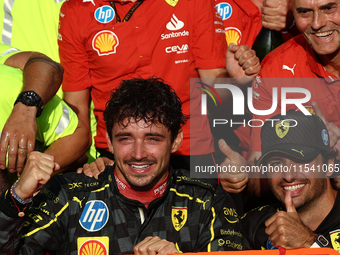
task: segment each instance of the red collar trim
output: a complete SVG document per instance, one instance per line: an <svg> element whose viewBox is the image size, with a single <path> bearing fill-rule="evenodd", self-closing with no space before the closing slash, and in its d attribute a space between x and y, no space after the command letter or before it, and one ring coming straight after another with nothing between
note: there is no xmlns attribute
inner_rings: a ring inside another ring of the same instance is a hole
<svg viewBox="0 0 340 255"><path fill-rule="evenodd" d="M129 184L124 182L114 173L114 176L120 193L124 196L130 199L139 201L144 204L147 208L150 203L157 198L162 196L165 191L166 190L168 181L169 173L167 174L166 178L152 189L145 191L137 191L132 188Z"/></svg>

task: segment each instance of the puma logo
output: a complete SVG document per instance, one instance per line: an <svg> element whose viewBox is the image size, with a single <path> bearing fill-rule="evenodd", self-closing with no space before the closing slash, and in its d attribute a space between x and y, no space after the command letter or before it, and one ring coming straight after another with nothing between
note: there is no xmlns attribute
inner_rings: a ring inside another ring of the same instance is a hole
<svg viewBox="0 0 340 255"><path fill-rule="evenodd" d="M290 149L293 151L297 152L303 156L304 158L303 150L300 151L295 149Z"/></svg>
<svg viewBox="0 0 340 255"><path fill-rule="evenodd" d="M200 200L202 199L196 198L196 202L204 204L203 205L203 209L205 209L205 205L209 200L204 201Z"/></svg>
<svg viewBox="0 0 340 255"><path fill-rule="evenodd" d="M294 69L296 65L296 64L291 68L286 65L283 65L282 69L284 70L288 70L292 72L293 76L294 74L295 76Z"/></svg>
<svg viewBox="0 0 340 255"><path fill-rule="evenodd" d="M78 202L80 206L81 209L82 207L82 202L85 198L85 197L81 200L80 201L77 197L73 197L72 201Z"/></svg>

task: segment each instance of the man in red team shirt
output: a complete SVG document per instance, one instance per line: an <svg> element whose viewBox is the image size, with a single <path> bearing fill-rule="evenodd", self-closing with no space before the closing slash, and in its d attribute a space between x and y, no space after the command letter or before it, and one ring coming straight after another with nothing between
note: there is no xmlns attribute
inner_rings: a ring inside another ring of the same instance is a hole
<svg viewBox="0 0 340 255"><path fill-rule="evenodd" d="M61 62L65 69L63 85L64 95L64 100L70 104L78 114L79 118L88 124L88 101L91 96L95 106L94 113L98 120L95 146L102 156L112 156L108 153L105 135L105 125L102 114L111 89L116 88L121 80L133 77L147 78L151 76L160 77L173 86L182 101L184 114L190 114L190 82L190 78L213 78L226 76L226 45L223 25L212 1L201 0L195 1L183 1L158 0L136 1L77 0L64 2L60 14L59 42ZM189 155L207 155L195 157L204 161L212 161L211 154L214 150L212 137L207 119L203 116L194 132L190 132L190 122L184 128L184 139L183 144L178 153L188 163ZM246 46L235 47L228 50L228 74L235 78L240 72L242 77L253 77L258 73L260 66L254 52ZM191 104L199 107L200 100ZM180 166L188 168L186 163ZM191 117L191 123L196 120Z"/></svg>
<svg viewBox="0 0 340 255"><path fill-rule="evenodd" d="M289 5L287 0L282 1L272 0L214 0L215 6L221 17L225 27L225 33L227 44L246 45L251 48L262 27L274 30L281 31L283 37L285 41L289 40L295 34L299 33L296 28ZM246 159L249 155L250 149L250 127L239 125L231 128L240 140L238 141L232 140L229 133L224 137L228 143L239 150ZM221 131L213 129L213 134L215 130L218 133L225 133L225 127L223 127L224 131ZM251 119L251 114L246 114L245 119Z"/></svg>
<svg viewBox="0 0 340 255"><path fill-rule="evenodd" d="M340 97L339 68L339 54L340 37L339 33L340 19L340 1L322 0L313 1L309 0L291 0L293 12L297 27L302 34L295 37L270 53L262 62L262 69L260 73L253 83L253 104L255 109L260 110L267 110L271 107L272 101L272 87L278 87L278 107L272 114L263 116L255 115L252 119L268 119L281 111L281 96L280 92L282 87L294 87L305 88L310 92L311 96L310 100L304 103L304 108L319 115L324 114L324 118L330 133L332 147L338 148L338 140L340 136L339 128L340 124L340 108L339 101ZM249 179L231 179L224 183L225 189L234 192L240 192L247 186L249 192L260 195L265 187L259 183L257 179L250 179L252 182L247 185ZM252 128L251 153L247 164L254 164L254 159L261 157L260 128ZM304 98L304 94L298 93L294 94L290 93L288 98ZM286 80L278 79L274 83L265 78L274 78L291 78ZM287 106L287 110L292 109L297 110L297 106L291 104ZM240 162L240 158L234 158L230 161L234 163ZM307 80L295 79L297 78L315 78ZM320 108L314 103L311 102L316 100Z"/></svg>

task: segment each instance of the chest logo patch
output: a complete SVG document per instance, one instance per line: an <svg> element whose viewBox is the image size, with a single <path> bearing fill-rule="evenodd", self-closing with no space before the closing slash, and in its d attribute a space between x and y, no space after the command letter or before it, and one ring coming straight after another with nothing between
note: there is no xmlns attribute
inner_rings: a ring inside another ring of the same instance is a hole
<svg viewBox="0 0 340 255"><path fill-rule="evenodd" d="M228 45L228 47L230 43L234 43L236 45L240 45L240 42L242 38L242 34L240 30L234 27L229 27L225 29L226 40Z"/></svg>
<svg viewBox="0 0 340 255"><path fill-rule="evenodd" d="M172 212L171 216L173 225L176 231L179 231L185 224L187 220L187 207L172 207Z"/></svg>
<svg viewBox="0 0 340 255"><path fill-rule="evenodd" d="M108 220L109 216L109 212L106 204L102 201L96 200L91 200L93 201L88 201L86 204L79 220L80 225L86 230L92 232L97 231L103 228L106 224Z"/></svg>
<svg viewBox="0 0 340 255"><path fill-rule="evenodd" d="M97 52L99 56L108 55L116 53L116 49L119 44L119 41L117 35L111 31L107 30L105 30L98 32L94 37L92 43L93 49Z"/></svg>
<svg viewBox="0 0 340 255"><path fill-rule="evenodd" d="M221 16L222 20L226 20L230 18L232 15L232 6L228 3L220 3L215 6L220 16Z"/></svg>
<svg viewBox="0 0 340 255"><path fill-rule="evenodd" d="M109 251L109 237L79 237L77 240L78 250L78 254L81 255L107 255L109 254L108 249Z"/></svg>
<svg viewBox="0 0 340 255"><path fill-rule="evenodd" d="M333 231L329 233L330 235L331 240L333 248L337 251L340 252L340 229Z"/></svg>
<svg viewBox="0 0 340 255"><path fill-rule="evenodd" d="M179 0L165 0L167 4L168 3L170 6L175 7L176 6Z"/></svg>
<svg viewBox="0 0 340 255"><path fill-rule="evenodd" d="M167 23L166 28L171 31L174 31L182 29L184 26L184 22L180 20L173 14L171 18L170 22Z"/></svg>
<svg viewBox="0 0 340 255"><path fill-rule="evenodd" d="M111 22L114 18L115 17L115 13L113 8L109 6L103 6L98 8L97 8L94 14L95 19L99 22L102 23L107 23Z"/></svg>
<svg viewBox="0 0 340 255"><path fill-rule="evenodd" d="M279 138L281 138L285 137L289 130L289 125L290 123L286 121L281 121L277 123L276 122L275 129L276 133Z"/></svg>

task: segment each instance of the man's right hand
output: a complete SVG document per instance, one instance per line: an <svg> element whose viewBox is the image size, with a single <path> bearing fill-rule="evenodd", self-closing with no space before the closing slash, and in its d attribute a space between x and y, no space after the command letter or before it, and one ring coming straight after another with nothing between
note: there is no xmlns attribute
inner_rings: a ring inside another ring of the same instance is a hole
<svg viewBox="0 0 340 255"><path fill-rule="evenodd" d="M247 185L248 181L248 177L246 173L241 172L240 168L247 165L247 161L238 153L232 150L223 139L220 139L218 143L220 149L226 157L224 161L222 162L221 167L223 169L234 170L232 171L224 172L222 171L219 176L221 185L227 192L234 193L239 193L244 190Z"/></svg>
<svg viewBox="0 0 340 255"><path fill-rule="evenodd" d="M261 9L262 15L262 26L272 30L280 31L286 28L287 18L287 14L289 10L289 5L287 0L265 0Z"/></svg>
<svg viewBox="0 0 340 255"><path fill-rule="evenodd" d="M82 173L82 172L86 175L90 177L96 177L94 178L98 179L99 174L104 171L105 167L108 165L112 166L114 165L114 161L106 157L99 157L94 161L89 164L84 164L83 168L79 168L77 169L77 173Z"/></svg>
<svg viewBox="0 0 340 255"><path fill-rule="evenodd" d="M8 153L8 167L9 171L13 173L16 169L20 175L25 164L26 158L34 149L37 129L36 118L36 114L37 110L36 107L30 107L18 102L15 106L3 129L1 136L0 145L0 169L2 170L6 169L6 163L7 151Z"/></svg>
<svg viewBox="0 0 340 255"><path fill-rule="evenodd" d="M21 176L15 188L15 191L18 196L23 199L26 200L35 195L36 195L49 180L53 172L59 170L60 168L59 164L54 161L54 157L50 155L34 151L29 156Z"/></svg>

